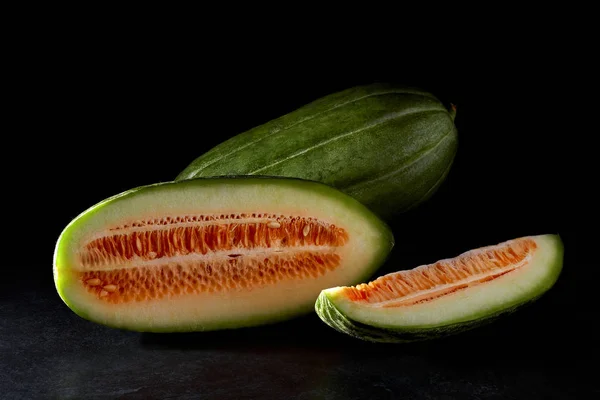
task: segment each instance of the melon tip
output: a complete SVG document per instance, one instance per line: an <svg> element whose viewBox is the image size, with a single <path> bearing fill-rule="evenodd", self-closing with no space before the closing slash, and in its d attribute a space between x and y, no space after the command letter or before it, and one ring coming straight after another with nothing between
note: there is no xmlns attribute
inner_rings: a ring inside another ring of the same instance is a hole
<svg viewBox="0 0 600 400"><path fill-rule="evenodd" d="M457 105L453 103L450 103L450 108L449 113L452 120L453 121L455 120L457 111Z"/></svg>

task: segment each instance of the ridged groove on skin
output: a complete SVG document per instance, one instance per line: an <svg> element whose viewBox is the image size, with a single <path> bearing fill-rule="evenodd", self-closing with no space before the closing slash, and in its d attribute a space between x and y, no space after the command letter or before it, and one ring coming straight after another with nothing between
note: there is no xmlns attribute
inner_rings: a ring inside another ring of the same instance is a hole
<svg viewBox="0 0 600 400"><path fill-rule="evenodd" d="M81 273L80 278L88 292L96 295L104 301L115 304L153 300L194 294L249 290L275 284L284 280L315 279L333 270L339 265L341 257L332 250L324 250L317 252L280 253L265 257L252 257L242 256L216 260L196 260L150 266L104 271L90 271ZM100 284L90 285L90 281ZM103 291L110 292L102 295Z"/></svg>
<svg viewBox="0 0 600 400"><path fill-rule="evenodd" d="M406 306L427 301L491 280L522 267L528 263L537 246L535 241L529 238L523 238L496 245L470 251L452 259L442 260L432 264L409 270L386 275L366 284L343 288L340 294L353 301L387 307Z"/></svg>
<svg viewBox="0 0 600 400"><path fill-rule="evenodd" d="M435 97L426 92L422 92L417 90L401 89L403 90L384 90L377 92L369 93L334 105L325 109L298 120L289 125L275 129L267 134L234 149L234 150L209 161L205 164L201 166L190 176L188 178L198 177L201 171L213 164L259 142L277 134L284 132L299 124L312 120L321 115L336 109L352 104L356 102L370 97L391 94L402 94L422 96L438 101ZM318 101L323 101L326 99L321 99Z"/></svg>
<svg viewBox="0 0 600 400"><path fill-rule="evenodd" d="M401 112L389 114L374 123L368 124L355 130L349 132L343 133L296 152L288 156L255 170L249 172L248 174L251 175L258 173L263 173L271 167L282 163L316 149L322 147L329 145L334 142L343 138L358 134L359 133L366 134L371 129L397 118L407 116L413 114L438 113L447 113L446 109L438 108L433 109L423 109L405 110Z"/></svg>
<svg viewBox="0 0 600 400"><path fill-rule="evenodd" d="M453 126L449 131L442 136L438 142L416 154L399 167L381 174L348 186L342 187L339 189L349 192L355 191L360 188L378 181L384 180L397 174L409 168L422 159L438 147L445 139L450 138L454 130ZM445 169L449 170L451 164ZM431 188L433 188L438 184L437 183Z"/></svg>
<svg viewBox="0 0 600 400"><path fill-rule="evenodd" d="M419 204L433 194L435 190L437 190L439 186L447 176L452 166L452 163L449 163L445 170L441 173L439 177L431 187L415 202L413 206L408 208L406 211L407 211L412 208L416 205Z"/></svg>

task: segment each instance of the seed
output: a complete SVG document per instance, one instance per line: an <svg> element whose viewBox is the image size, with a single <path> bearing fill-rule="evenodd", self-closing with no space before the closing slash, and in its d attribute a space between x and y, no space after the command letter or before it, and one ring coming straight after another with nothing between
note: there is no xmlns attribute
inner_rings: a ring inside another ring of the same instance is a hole
<svg viewBox="0 0 600 400"><path fill-rule="evenodd" d="M100 296L103 297L108 295L109 293L107 291L103 290L100 292Z"/></svg>
<svg viewBox="0 0 600 400"><path fill-rule="evenodd" d="M93 278L86 281L87 284L91 286L96 286L100 284L101 284L101 280L97 278Z"/></svg>
<svg viewBox="0 0 600 400"><path fill-rule="evenodd" d="M152 252L152 251L148 253L148 258L152 259L156 258L157 254L156 252Z"/></svg>
<svg viewBox="0 0 600 400"><path fill-rule="evenodd" d="M305 236L305 237L309 234L310 230L310 225L305 225L305 227L303 229L303 236Z"/></svg>
<svg viewBox="0 0 600 400"><path fill-rule="evenodd" d="M112 292L116 291L117 287L116 285L111 284L103 286L103 289L108 292Z"/></svg>
<svg viewBox="0 0 600 400"><path fill-rule="evenodd" d="M272 221L268 222L267 226L270 228L278 228L282 225L281 224L275 221Z"/></svg>

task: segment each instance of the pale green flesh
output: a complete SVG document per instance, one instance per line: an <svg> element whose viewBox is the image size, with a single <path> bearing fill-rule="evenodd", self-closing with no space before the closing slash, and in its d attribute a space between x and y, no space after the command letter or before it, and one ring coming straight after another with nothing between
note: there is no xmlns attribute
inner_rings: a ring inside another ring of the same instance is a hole
<svg viewBox="0 0 600 400"><path fill-rule="evenodd" d="M200 331L244 327L279 321L312 311L315 299L321 290L331 286L356 284L368 278L385 260L394 243L392 234L387 226L364 206L354 199L323 184L295 179L260 177L207 178L157 184L131 190L97 204L80 215L65 228L57 243L54 258L54 277L58 293L65 303L77 314L92 321L113 327L142 331L172 332L177 331ZM137 219L156 218L168 215L254 213L252 212L304 216L318 218L346 229L349 235L349 242L338 251L343 260L337 269L317 278L294 280L242 290L176 296L166 299L116 304L110 304L85 291L80 280L77 252L86 240L115 226Z"/></svg>
<svg viewBox="0 0 600 400"><path fill-rule="evenodd" d="M539 235L530 237L536 241L537 247L527 265L488 282L443 296L420 304L398 307L382 307L382 304L353 301L342 295L341 287L330 288L322 291L315 305L315 309L323 321L337 330L365 340L397 342L432 338L462 331L490 321L499 316L516 310L521 306L537 299L553 286L561 272L564 251L562 241L558 235Z"/></svg>

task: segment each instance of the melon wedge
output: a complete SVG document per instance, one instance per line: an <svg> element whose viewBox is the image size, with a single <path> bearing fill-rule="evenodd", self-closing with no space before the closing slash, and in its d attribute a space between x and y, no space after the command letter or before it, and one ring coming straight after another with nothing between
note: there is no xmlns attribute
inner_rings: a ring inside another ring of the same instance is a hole
<svg viewBox="0 0 600 400"><path fill-rule="evenodd" d="M313 310L315 300L322 289L337 285L355 284L365 280L384 262L394 243L393 236L387 225L354 198L321 183L289 178L247 177L205 178L163 183L136 188L102 201L75 218L62 232L57 242L54 257L54 280L59 296L77 314L91 321L112 327L140 331L170 332L181 331L201 331L252 326L287 319Z"/></svg>
<svg viewBox="0 0 600 400"><path fill-rule="evenodd" d="M557 280L562 269L564 247L559 235L539 235L518 238L492 246L483 247L466 252L454 258L441 260L433 264L420 266L411 270L400 271L382 276L367 284L334 287L321 291L314 307L320 318L334 329L360 339L376 342L407 342L441 337L461 332L492 321L502 315L515 311L520 307L537 299L552 287Z"/></svg>

